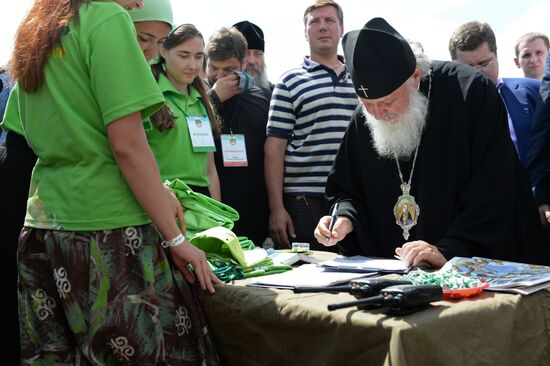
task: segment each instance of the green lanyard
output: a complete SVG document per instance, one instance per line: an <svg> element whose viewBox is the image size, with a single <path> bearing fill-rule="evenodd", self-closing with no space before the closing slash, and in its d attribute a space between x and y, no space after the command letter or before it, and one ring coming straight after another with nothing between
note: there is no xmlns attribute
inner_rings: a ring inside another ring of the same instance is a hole
<svg viewBox="0 0 550 366"><path fill-rule="evenodd" d="M198 102L202 112L203 113L198 116L204 117L208 117L208 115L203 103L202 104L202 100L200 98L197 100ZM179 107L178 103L176 103L176 107L183 113L185 117L196 116L196 114L191 115L187 113L184 109Z"/></svg>

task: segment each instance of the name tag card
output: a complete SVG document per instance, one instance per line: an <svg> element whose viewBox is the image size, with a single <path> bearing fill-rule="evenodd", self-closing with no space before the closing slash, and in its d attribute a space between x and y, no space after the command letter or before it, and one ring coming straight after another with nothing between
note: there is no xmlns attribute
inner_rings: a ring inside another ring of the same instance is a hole
<svg viewBox="0 0 550 366"><path fill-rule="evenodd" d="M213 137L211 126L208 117L200 116L196 116L192 115L186 117L192 144L193 150L195 152L211 152L216 150Z"/></svg>
<svg viewBox="0 0 550 366"><path fill-rule="evenodd" d="M246 150L245 136L242 134L231 135L225 134L221 134L221 141L223 160L224 167L244 167L248 166Z"/></svg>

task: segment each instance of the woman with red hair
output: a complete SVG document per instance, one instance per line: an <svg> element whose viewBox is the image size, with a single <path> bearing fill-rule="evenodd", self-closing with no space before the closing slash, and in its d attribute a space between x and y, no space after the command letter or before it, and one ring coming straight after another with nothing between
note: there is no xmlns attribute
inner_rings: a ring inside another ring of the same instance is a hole
<svg viewBox="0 0 550 366"><path fill-rule="evenodd" d="M33 171L24 227L19 240L18 257L22 360L27 363L39 360L47 364L70 363L112 364L116 363L188 365L219 362L209 341L204 319L190 283L198 282L202 288L214 292L213 283L221 283L211 272L203 252L190 245L183 235L183 218L180 204L161 183L159 172L143 131L142 120L165 103L137 43L135 30L126 10L142 6L142 1L37 0L18 29L10 71L19 85L18 99L23 131L38 160Z"/></svg>

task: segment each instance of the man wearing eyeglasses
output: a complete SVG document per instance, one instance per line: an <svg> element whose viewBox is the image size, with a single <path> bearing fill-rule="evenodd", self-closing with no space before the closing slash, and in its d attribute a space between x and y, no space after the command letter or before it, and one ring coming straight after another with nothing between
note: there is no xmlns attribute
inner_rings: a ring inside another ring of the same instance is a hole
<svg viewBox="0 0 550 366"><path fill-rule="evenodd" d="M530 135L534 114L539 93L540 81L535 79L519 78L498 78L499 69L497 53L496 37L490 26L486 23L472 21L459 26L454 32L449 42L449 50L452 60L456 62L467 64L478 69L494 83L506 106L510 133L522 164L526 166L528 147L528 140Z"/></svg>

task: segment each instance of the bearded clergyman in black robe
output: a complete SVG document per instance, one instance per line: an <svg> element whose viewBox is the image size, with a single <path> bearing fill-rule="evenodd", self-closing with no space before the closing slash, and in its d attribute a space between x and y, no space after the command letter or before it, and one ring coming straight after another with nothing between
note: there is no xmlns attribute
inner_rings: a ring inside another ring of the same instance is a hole
<svg viewBox="0 0 550 366"><path fill-rule="evenodd" d="M472 67L450 62L430 61L416 44L412 46L382 18L374 18L363 29L350 32L343 39L344 51L356 92L362 104L356 111L340 147L326 186L326 197L333 206L338 202L333 230L329 231L331 216L322 217L315 231L316 240L325 245L338 245L342 254L388 257L398 253L407 264L427 263L438 268L453 256L475 256L531 263L550 264L541 243L541 229L533 196L509 135L506 109L490 80Z"/></svg>

